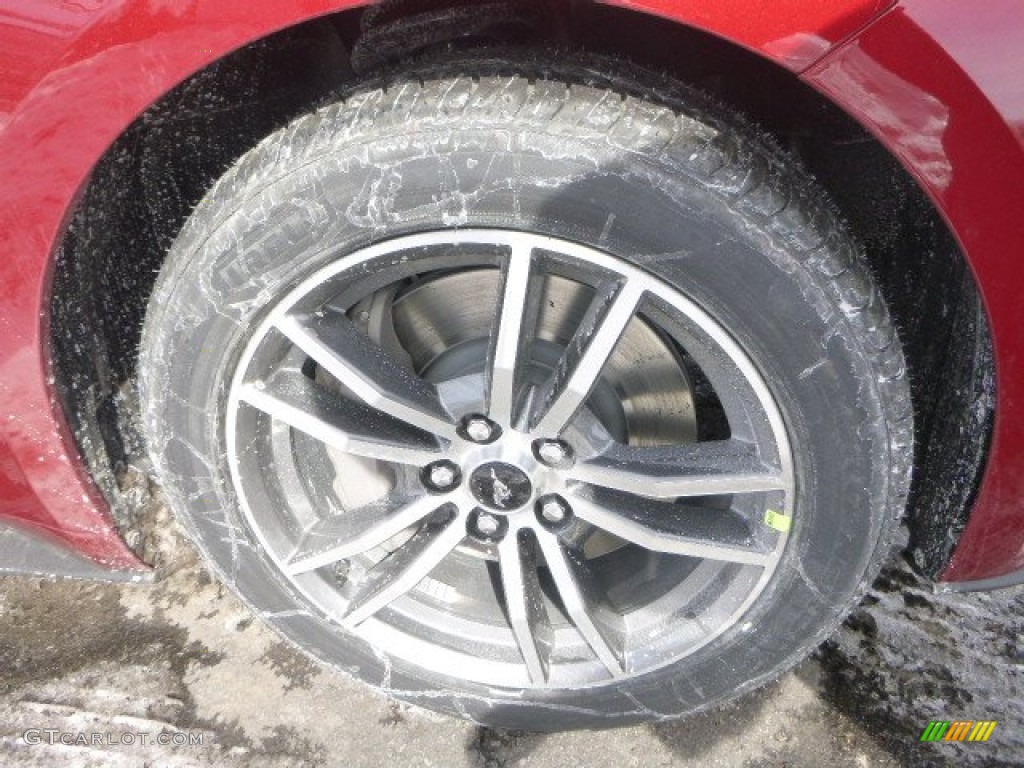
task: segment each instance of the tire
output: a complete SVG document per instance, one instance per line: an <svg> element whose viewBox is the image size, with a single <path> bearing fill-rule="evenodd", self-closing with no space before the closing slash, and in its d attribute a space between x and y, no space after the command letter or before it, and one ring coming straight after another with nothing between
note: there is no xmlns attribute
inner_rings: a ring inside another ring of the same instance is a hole
<svg viewBox="0 0 1024 768"><path fill-rule="evenodd" d="M150 302L141 345L140 378L149 451L172 506L219 577L280 633L307 652L397 698L492 726L540 731L620 725L693 713L733 698L781 674L819 645L853 606L890 551L907 495L912 448L911 406L900 344L861 256L814 182L757 130L678 84L640 73L600 77L595 62L539 64L465 60L431 65L357 90L265 139L224 175L194 212L168 254Z"/></svg>

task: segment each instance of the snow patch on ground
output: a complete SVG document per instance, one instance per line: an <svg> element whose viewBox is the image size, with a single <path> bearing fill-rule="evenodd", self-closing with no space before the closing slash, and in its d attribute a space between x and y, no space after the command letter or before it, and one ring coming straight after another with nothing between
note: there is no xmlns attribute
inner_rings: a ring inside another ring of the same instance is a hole
<svg viewBox="0 0 1024 768"><path fill-rule="evenodd" d="M824 673L823 698L862 721L898 759L912 765L944 763L977 766L1020 765L1024 760L1024 643L1024 586L985 593L939 593L916 577L902 560L885 570L859 608L835 637L821 648L816 656ZM999 722L987 743L956 743L920 744L919 737L930 720L994 720Z"/></svg>

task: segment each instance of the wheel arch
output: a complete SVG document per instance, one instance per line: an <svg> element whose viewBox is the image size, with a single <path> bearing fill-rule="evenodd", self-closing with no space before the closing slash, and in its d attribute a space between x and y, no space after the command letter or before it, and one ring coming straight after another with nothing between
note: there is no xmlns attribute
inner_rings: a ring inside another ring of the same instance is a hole
<svg viewBox="0 0 1024 768"><path fill-rule="evenodd" d="M255 140L332 92L352 75L348 57L358 34L356 11L286 27L210 61L147 108L121 132L93 170L60 243L52 274L50 342L59 397L86 463L125 530L133 515L117 485L116 468L141 457L131 386L138 329L149 290L166 246L209 182ZM990 392L993 381L991 345L980 297L966 262L938 212L886 148L826 98L802 84L792 72L749 51L754 39L724 39L721 29L703 31L663 18L666 4L648 3L660 16L581 3L590 19L588 49L668 70L731 102L793 150L832 193L853 231L867 244L873 267L907 344L915 388L915 410L939 413ZM942 434L932 434L933 420L919 419L916 489L909 520L919 566L933 578L943 570L969 511L988 447L988 429L957 453L939 450ZM321 49L283 76L281 67L295 51L295 42L313 39ZM214 157L184 163L175 154L180 134L196 147L215 148ZM955 276L922 302L904 288L908 274L936 286L949 274ZM973 333L972 353L955 362L942 354L950 339ZM775 56L776 60L798 69L822 54L821 46L814 57ZM277 77L277 96L263 101L270 109L256 108L258 97ZM198 93L217 107L204 115L191 108ZM283 99L288 84L302 81L312 87ZM921 488L951 487L938 501ZM233 125L244 118L245 133L228 138ZM928 240L927 259L913 245L921 238ZM90 328L84 344L73 329ZM844 184L855 166L857 184ZM417 51L399 51L399 60ZM887 194L868 193L881 186Z"/></svg>

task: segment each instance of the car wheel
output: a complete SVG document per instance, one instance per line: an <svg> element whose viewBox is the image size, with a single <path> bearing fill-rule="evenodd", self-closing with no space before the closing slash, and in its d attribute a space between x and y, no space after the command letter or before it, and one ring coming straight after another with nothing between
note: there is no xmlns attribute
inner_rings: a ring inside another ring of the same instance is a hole
<svg viewBox="0 0 1024 768"><path fill-rule="evenodd" d="M759 132L680 85L642 75L603 77L592 62L524 66L497 60L440 64L360 88L267 138L226 173L196 209L169 253L150 302L141 348L140 379L149 452L171 503L212 567L272 626L307 652L401 699L496 726L544 730L612 725L690 713L739 695L802 659L844 616L888 553L906 497L911 456L911 409L902 355L886 310L857 251L813 181Z"/></svg>

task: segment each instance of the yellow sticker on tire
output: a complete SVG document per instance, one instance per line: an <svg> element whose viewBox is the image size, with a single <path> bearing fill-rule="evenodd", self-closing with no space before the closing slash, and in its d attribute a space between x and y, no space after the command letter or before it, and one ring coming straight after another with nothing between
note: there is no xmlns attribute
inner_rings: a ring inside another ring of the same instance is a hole
<svg viewBox="0 0 1024 768"><path fill-rule="evenodd" d="M770 527L781 532L788 532L791 527L792 518L774 510L768 509L765 513L764 522Z"/></svg>

